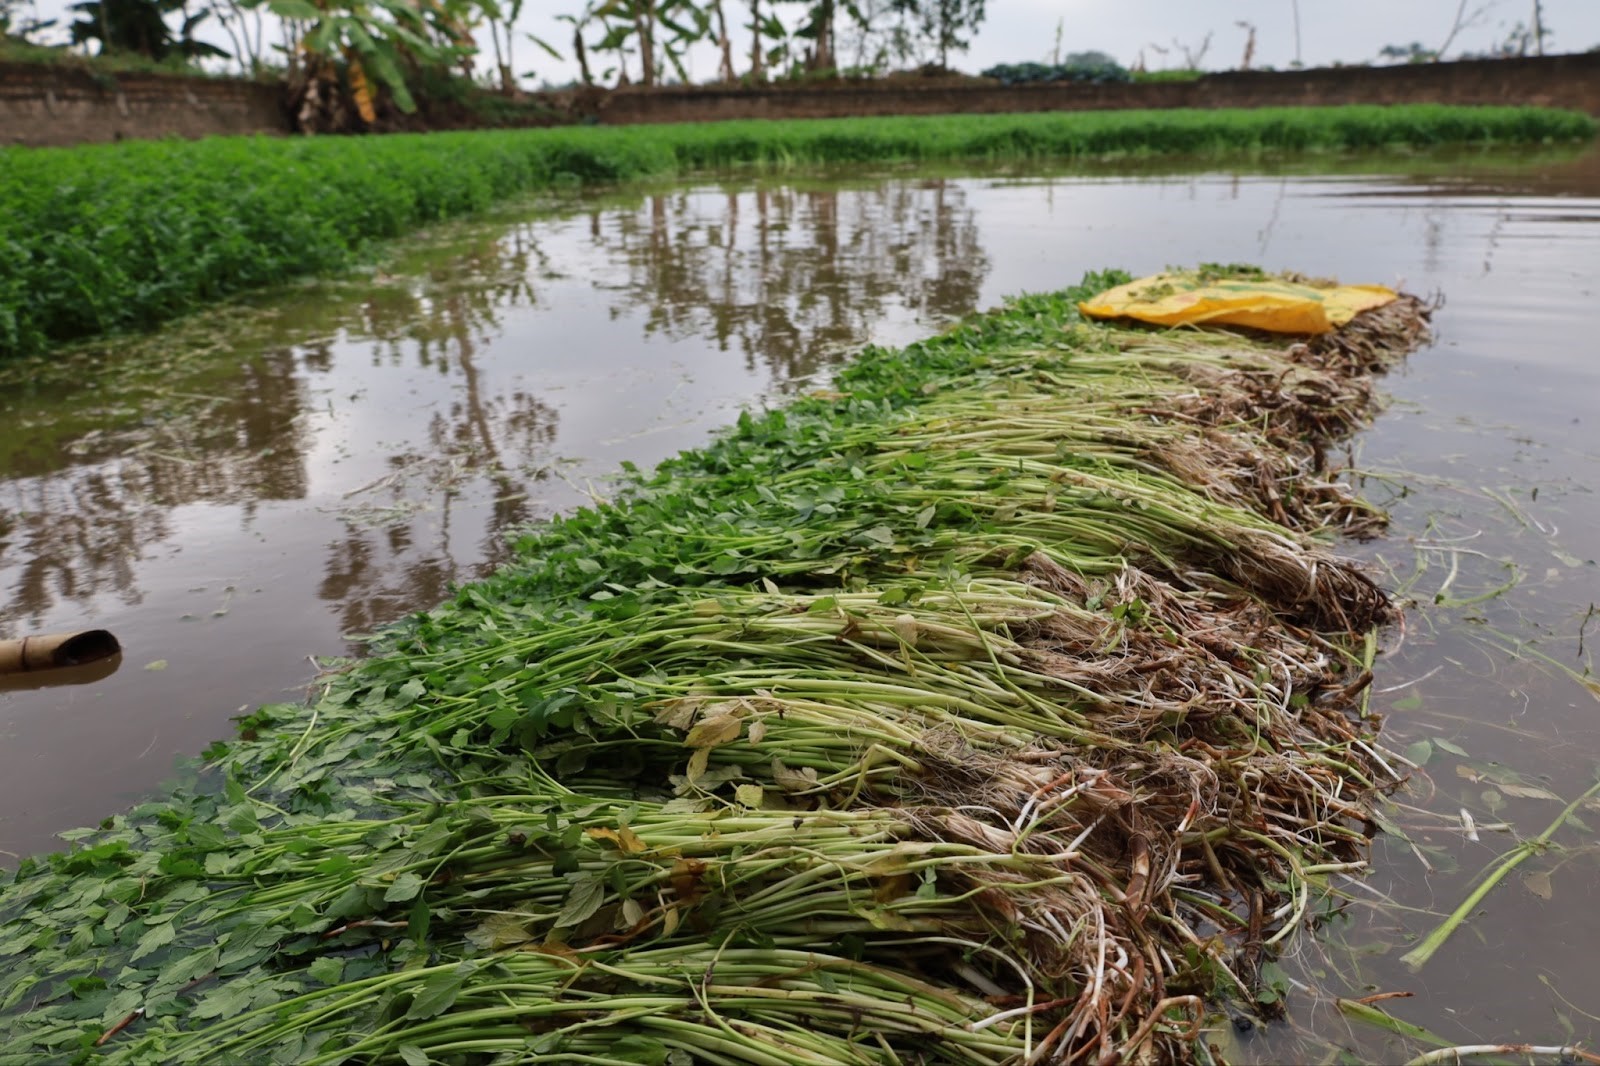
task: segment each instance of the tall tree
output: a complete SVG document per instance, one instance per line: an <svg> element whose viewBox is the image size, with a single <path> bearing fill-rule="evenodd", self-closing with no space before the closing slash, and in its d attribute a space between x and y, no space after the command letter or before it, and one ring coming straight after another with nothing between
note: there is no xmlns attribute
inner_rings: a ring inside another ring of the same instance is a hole
<svg viewBox="0 0 1600 1066"><path fill-rule="evenodd" d="M1544 56L1544 41L1549 32L1544 21L1541 0L1533 0L1532 23L1532 30L1533 44L1536 54L1540 56Z"/></svg>
<svg viewBox="0 0 1600 1066"><path fill-rule="evenodd" d="M834 24L836 13L836 0L789 0L806 4L807 8L793 34L799 40L811 42L805 58L805 67L808 71L819 72L834 70Z"/></svg>
<svg viewBox="0 0 1600 1066"><path fill-rule="evenodd" d="M1454 41L1461 31L1475 24L1488 12L1490 4L1485 2L1468 13L1468 0L1460 0L1449 31L1443 43L1433 54L1434 61L1442 60Z"/></svg>
<svg viewBox="0 0 1600 1066"><path fill-rule="evenodd" d="M762 42L763 30L763 17L760 10L760 0L750 0L751 22L749 26L751 33L751 78L755 81L764 80L764 69L763 64L764 50Z"/></svg>
<svg viewBox="0 0 1600 1066"><path fill-rule="evenodd" d="M247 13L243 5L237 0L214 0L212 9L234 47L234 53L243 69L252 77L259 75L263 68L263 56L266 50L266 26L259 8Z"/></svg>
<svg viewBox="0 0 1600 1066"><path fill-rule="evenodd" d="M573 28L572 41L575 61L579 64L581 82L585 87L594 86L594 79L588 63L588 46L584 36L585 30L598 15L596 0L585 0L583 8L577 15L565 14L556 16L558 20L571 24Z"/></svg>
<svg viewBox="0 0 1600 1066"><path fill-rule="evenodd" d="M635 36L637 25L632 16L632 9L627 0L604 0L594 10L593 17L598 20L603 30L601 38L592 44L593 50L603 54L609 52L615 54L617 65L614 69L618 76L618 87L629 84L627 61L630 39ZM607 70L601 74L601 81L609 77L613 70Z"/></svg>
<svg viewBox="0 0 1600 1066"><path fill-rule="evenodd" d="M655 42L661 60L671 68L680 82L688 83L690 75L685 61L690 49L697 44L711 40L714 36L711 25L713 13L709 6L702 6L694 0L658 0L655 16L656 24Z"/></svg>
<svg viewBox="0 0 1600 1066"><path fill-rule="evenodd" d="M656 0L630 0L629 5L635 25L641 59L641 83L648 87L656 84L657 76L655 63L656 35Z"/></svg>
<svg viewBox="0 0 1600 1066"><path fill-rule="evenodd" d="M934 55L939 66L948 69L949 53L964 51L970 47L971 39L986 16L985 0L896 0L896 6L910 17L925 49Z"/></svg>
<svg viewBox="0 0 1600 1066"><path fill-rule="evenodd" d="M513 14L508 17L508 13L497 0L478 0L477 6L487 24L490 33L497 74L503 94L510 95L514 88L514 78L510 52L511 44ZM502 29L507 40L503 49L501 42Z"/></svg>
<svg viewBox="0 0 1600 1066"><path fill-rule="evenodd" d="M717 42L720 52L719 81L731 83L734 79L734 69L731 48L731 42L722 0L711 0L711 10L717 26Z"/></svg>
<svg viewBox="0 0 1600 1066"><path fill-rule="evenodd" d="M207 10L191 15L187 11L186 0L81 0L70 8L82 17L71 26L71 38L74 44L96 41L102 53L138 53L159 61L174 56L190 59L207 56L226 57L228 52L193 37L194 30L211 13ZM179 33L175 37L165 18L172 14L180 14L183 19Z"/></svg>
<svg viewBox="0 0 1600 1066"><path fill-rule="evenodd" d="M768 70L785 61L788 54L788 30L770 6L779 0L770 0L767 10L762 9L761 0L749 0L751 20L746 26L751 32L750 61L750 79L757 82L766 80Z"/></svg>
<svg viewBox="0 0 1600 1066"><path fill-rule="evenodd" d="M858 71L879 73L893 66L914 62L918 53L917 41L921 31L907 15L899 0L851 0L847 7L851 17L836 35L836 56L850 51L849 67Z"/></svg>

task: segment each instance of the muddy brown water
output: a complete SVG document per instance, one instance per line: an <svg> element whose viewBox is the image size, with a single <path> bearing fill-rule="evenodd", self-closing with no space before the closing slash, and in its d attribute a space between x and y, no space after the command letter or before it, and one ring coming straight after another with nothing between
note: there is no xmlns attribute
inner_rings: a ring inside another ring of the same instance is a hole
<svg viewBox="0 0 1600 1066"><path fill-rule="evenodd" d="M1216 1035L1235 1059L1383 1060L1402 1052L1382 1031L1348 1021L1331 997L1413 992L1378 1004L1454 1043L1600 1041L1600 990L1591 977L1600 938L1600 804L1584 807L1495 891L1426 967L1414 973L1398 957L1465 897L1477 872L1521 838L1537 835L1600 769L1600 691L1587 676L1600 635L1600 359L1600 154L1579 157L1363 160L1357 173L903 173L696 182L543 202L426 235L396 249L377 274L304 285L201 316L159 334L0 373L0 636L104 626L123 640L121 668L83 685L0 689L0 866L145 795L255 704L299 697L316 671L311 657L351 653L353 636L437 602L502 559L506 531L584 502L624 460L645 466L704 439L741 409L813 387L863 343L901 344L1015 292L1061 287L1102 266L1150 273L1168 264L1243 261L1442 294L1437 343L1387 379L1392 407L1350 447L1365 490L1395 513L1389 537L1348 547L1416 603L1378 662L1372 709L1387 716L1387 744L1421 765L1377 845L1372 876L1318 918L1319 935L1272 975L1287 993L1291 1024Z"/></svg>

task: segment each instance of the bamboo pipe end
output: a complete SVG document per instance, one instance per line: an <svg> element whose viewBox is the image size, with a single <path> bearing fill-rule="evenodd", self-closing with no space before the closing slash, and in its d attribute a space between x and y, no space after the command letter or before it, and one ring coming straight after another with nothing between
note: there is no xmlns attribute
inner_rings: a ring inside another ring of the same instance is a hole
<svg viewBox="0 0 1600 1066"><path fill-rule="evenodd" d="M0 676L84 665L112 658L122 652L117 638L107 630L95 629L68 633L47 634L0 642Z"/></svg>

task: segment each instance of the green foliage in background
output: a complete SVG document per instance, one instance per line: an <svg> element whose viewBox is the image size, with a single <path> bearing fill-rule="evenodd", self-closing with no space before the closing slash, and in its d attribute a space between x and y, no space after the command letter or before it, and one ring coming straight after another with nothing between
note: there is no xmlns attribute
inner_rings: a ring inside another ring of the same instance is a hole
<svg viewBox="0 0 1600 1066"><path fill-rule="evenodd" d="M1066 159L1122 154L1207 154L1260 151L1333 151L1403 145L1540 143L1593 137L1595 121L1575 113L1527 108L1421 106L1234 111L1133 111L727 123L625 128L576 128L413 135L361 140L223 139L0 151L0 340L0 356L36 352L56 343L153 325L234 293L348 266L376 242L435 221L481 210L500 198L562 184L610 182L726 167L955 160Z"/></svg>
<svg viewBox="0 0 1600 1066"><path fill-rule="evenodd" d="M1083 53L1077 56L1070 56L1061 63L1047 64L1032 62L996 65L984 70L982 76L997 79L1004 85L1064 82L1113 83L1129 81L1131 76L1127 70L1104 53Z"/></svg>

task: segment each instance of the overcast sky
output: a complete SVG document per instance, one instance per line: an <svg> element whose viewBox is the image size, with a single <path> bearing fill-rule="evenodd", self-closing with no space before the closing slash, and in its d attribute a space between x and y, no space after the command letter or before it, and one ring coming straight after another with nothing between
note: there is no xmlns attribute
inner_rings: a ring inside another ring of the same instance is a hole
<svg viewBox="0 0 1600 1066"><path fill-rule="evenodd" d="M1209 32L1212 38L1203 65L1212 70L1238 67L1247 36L1239 21L1251 22L1257 29L1255 64L1286 68L1298 57L1308 66L1376 60L1383 45L1416 42L1435 49L1444 42L1461 0L1299 0L1299 38L1297 46L1293 0L987 0L987 16L968 54L952 56L952 67L974 73L996 63L1048 60L1060 26L1063 52L1101 49L1130 67L1142 57L1150 69L1183 64L1181 45L1197 51ZM583 0L525 0L516 53L518 73L532 70L537 79L561 83L576 75L572 62L555 62L520 36L531 31L568 54L571 28L554 17L579 10ZM1600 46L1600 0L1543 0L1544 22L1553 32L1546 51L1577 52ZM1486 50L1504 39L1518 22L1531 22L1533 0L1467 0L1467 10L1480 16L1454 40L1449 55ZM707 47L690 57L693 80L710 80L716 73L716 55ZM37 0L36 9L43 17L65 18L71 0ZM740 71L750 43L747 31L729 26ZM748 18L746 0L723 0L731 24ZM227 39L211 27L203 36L226 47ZM1155 46L1169 49L1164 57Z"/></svg>

